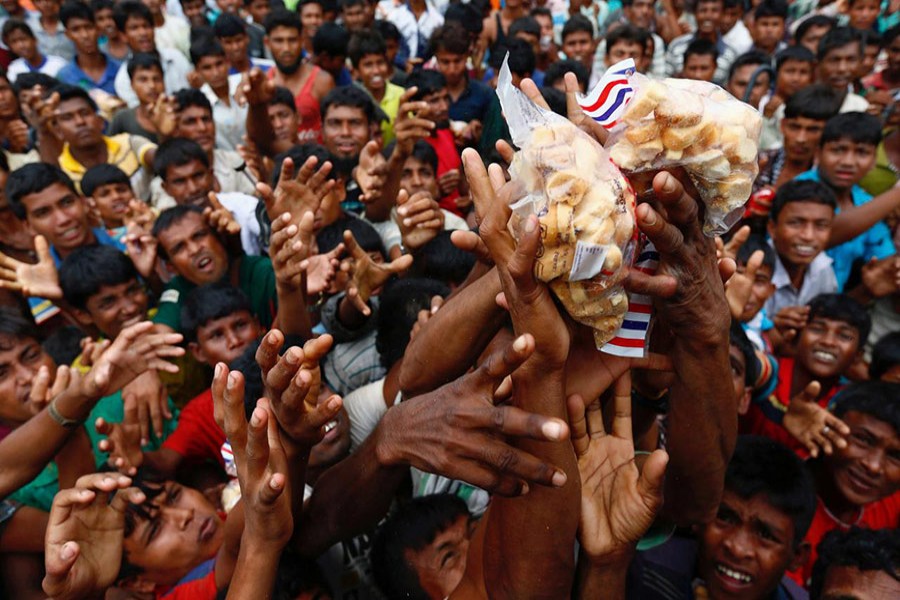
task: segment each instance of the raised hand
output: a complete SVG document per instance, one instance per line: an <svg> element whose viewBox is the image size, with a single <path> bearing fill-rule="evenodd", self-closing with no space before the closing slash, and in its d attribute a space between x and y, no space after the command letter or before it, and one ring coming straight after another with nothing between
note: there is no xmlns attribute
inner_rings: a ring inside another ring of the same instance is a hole
<svg viewBox="0 0 900 600"><path fill-rule="evenodd" d="M813 458L819 455L820 449L827 455L831 455L834 447L843 448L847 446L846 436L850 435L850 429L844 422L819 405L817 401L822 386L816 381L812 381L796 396L792 398L783 420L783 425L790 434L805 446Z"/></svg>
<svg viewBox="0 0 900 600"><path fill-rule="evenodd" d="M306 212L298 225L293 223L290 213L284 213L272 223L272 229L270 239L270 255L277 283L288 289L301 289L305 267L309 264L307 260L311 251L313 240L313 231L314 217L312 212Z"/></svg>
<svg viewBox="0 0 900 600"><path fill-rule="evenodd" d="M407 270L413 264L413 257L408 255L402 256L389 263L377 263L361 248L351 232L348 230L344 232L344 244L350 256L340 267L351 275L347 285L347 297L356 309L366 316L371 315L371 310L367 304L373 292L381 288L392 276L397 275Z"/></svg>
<svg viewBox="0 0 900 600"><path fill-rule="evenodd" d="M306 290L307 296L311 297L327 291L330 287L340 266L340 262L339 257L344 253L344 244L343 242L327 253L314 255L305 260L301 267L306 273Z"/></svg>
<svg viewBox="0 0 900 600"><path fill-rule="evenodd" d="M275 89L275 85L273 81L267 77L260 68L255 67L243 75L240 83L234 95L234 98L240 106L249 106L266 105L274 97Z"/></svg>
<svg viewBox="0 0 900 600"><path fill-rule="evenodd" d="M456 191L458 191L460 183L462 179L460 171L457 169L451 169L442 174L438 179L438 184L440 192L444 197Z"/></svg>
<svg viewBox="0 0 900 600"><path fill-rule="evenodd" d="M580 129L595 139L602 145L608 137L608 132L602 126L587 115L578 103L577 96L581 91L574 73L566 73L564 77L567 112L567 118ZM532 80L527 78L522 80L520 88L533 102L546 110L550 110L539 89Z"/></svg>
<svg viewBox="0 0 900 600"><path fill-rule="evenodd" d="M124 420L120 423L109 423L102 418L98 418L95 422L96 432L107 437L99 441L98 446L100 450L109 454L108 463L121 473L130 476L136 475L137 471L143 463L144 458L142 450L142 428L139 420L137 400L132 394L124 396Z"/></svg>
<svg viewBox="0 0 900 600"><path fill-rule="evenodd" d="M396 139L395 152L402 156L407 156L411 154L416 141L424 139L431 135L436 126L432 120L417 115L428 114L429 106L427 102L410 100L418 92L418 88L413 87L406 90L402 96L394 125L394 131Z"/></svg>
<svg viewBox="0 0 900 600"><path fill-rule="evenodd" d="M158 255L158 239L136 221L129 221L126 226L126 234L123 239L128 255L140 275L145 279L150 278L153 274L157 264L156 260Z"/></svg>
<svg viewBox="0 0 900 600"><path fill-rule="evenodd" d="M731 314L732 318L739 321L744 313L744 309L750 299L757 272L762 265L764 258L764 252L761 250L755 250L748 260L743 273L736 271L728 280L725 284L726 296Z"/></svg>
<svg viewBox="0 0 900 600"><path fill-rule="evenodd" d="M398 215L397 224L400 230L403 245L410 250L414 251L420 249L437 236L444 226L444 215L439 205L427 191L418 191L410 197L406 190L401 190L397 199L397 211Z"/></svg>
<svg viewBox="0 0 900 600"><path fill-rule="evenodd" d="M208 195L209 205L203 211L203 217L212 229L217 232L229 236L236 236L240 234L241 230L241 226L235 219L231 212L220 203L215 193L211 191Z"/></svg>
<svg viewBox="0 0 900 600"><path fill-rule="evenodd" d="M423 309L418 312L416 321L413 325L410 332L410 342L414 339L432 316L436 314L444 302L444 297L436 295L432 297L430 309Z"/></svg>
<svg viewBox="0 0 900 600"><path fill-rule="evenodd" d="M6 130L7 139L10 152L23 153L28 149L30 142L30 130L28 124L21 119L15 119L7 123Z"/></svg>
<svg viewBox="0 0 900 600"><path fill-rule="evenodd" d="M46 98L43 97L44 90L38 86L39 90L29 98L25 114L28 121L32 128L38 130L51 128L56 115L60 100L59 92L54 92Z"/></svg>
<svg viewBox="0 0 900 600"><path fill-rule="evenodd" d="M257 190L264 202L269 215L272 220L288 211L298 221L306 212L316 213L336 183L326 178L333 168L331 162L327 161L317 168L318 160L315 156L310 156L295 175L295 165L290 157L284 159L277 185L274 189L264 183L257 183Z"/></svg>
<svg viewBox="0 0 900 600"><path fill-rule="evenodd" d="M164 138L172 135L176 128L177 124L176 111L177 113L177 103L174 97L164 94L160 94L157 98L148 108L150 119L159 135Z"/></svg>
<svg viewBox="0 0 900 600"><path fill-rule="evenodd" d="M42 410L56 397L61 394L71 385L75 386L80 383L80 376L66 365L62 365L56 368L55 376L51 375L49 370L46 366L42 366L33 380L28 402L32 414L37 414Z"/></svg>
<svg viewBox="0 0 900 600"><path fill-rule="evenodd" d="M6 289L17 292L27 297L34 296L55 300L62 300L62 291L59 285L58 273L45 236L37 235L35 239L35 248L39 262L35 264L29 264L15 259L0 252L0 288Z"/></svg>
<svg viewBox="0 0 900 600"><path fill-rule="evenodd" d="M265 159L261 154L256 144L245 135L242 144L237 145L236 150L245 163L247 169L257 182L264 180L265 166Z"/></svg>
<svg viewBox="0 0 900 600"><path fill-rule="evenodd" d="M751 229L747 224L738 229L726 244L718 235L715 239L717 251L717 256L719 259L728 258L737 261L737 255L744 243L748 240L751 233Z"/></svg>
<svg viewBox="0 0 900 600"><path fill-rule="evenodd" d="M361 189L360 200L367 203L377 202L381 198L387 172L388 163L382 154L378 141L372 140L365 145L360 154L359 163L353 177Z"/></svg>
<svg viewBox="0 0 900 600"><path fill-rule="evenodd" d="M73 488L60 491L54 498L45 538L45 575L42 589L53 599L72 600L101 595L114 583L121 565L124 533L124 513L129 503L140 504L146 499L142 491L130 487L131 479L120 475L95 473L81 477Z"/></svg>
<svg viewBox="0 0 900 600"><path fill-rule="evenodd" d="M810 310L808 306L791 306L780 309L773 318L774 325L782 334L786 342L793 340L806 325L807 323Z"/></svg>

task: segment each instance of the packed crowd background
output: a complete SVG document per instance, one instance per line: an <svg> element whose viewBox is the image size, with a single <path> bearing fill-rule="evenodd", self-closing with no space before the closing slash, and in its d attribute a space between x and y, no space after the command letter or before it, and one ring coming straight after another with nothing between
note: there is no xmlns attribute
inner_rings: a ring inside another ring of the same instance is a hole
<svg viewBox="0 0 900 600"><path fill-rule="evenodd" d="M900 163L900 2L893 0L571 0L407 0L0 0L0 426L0 598L340 599L547 598L885 599L900 597ZM762 114L758 175L741 220L721 239L703 235L703 206L692 183L676 171L658 173L634 213L643 240L655 247L656 271L632 270L625 287L654 300L645 356L625 358L597 351L590 330L574 322L532 272L542 235L535 216L508 228L514 185L506 171L514 152L494 88L506 55L514 86L603 142L606 136L575 102L613 65L630 57L643 74L714 82Z"/></svg>

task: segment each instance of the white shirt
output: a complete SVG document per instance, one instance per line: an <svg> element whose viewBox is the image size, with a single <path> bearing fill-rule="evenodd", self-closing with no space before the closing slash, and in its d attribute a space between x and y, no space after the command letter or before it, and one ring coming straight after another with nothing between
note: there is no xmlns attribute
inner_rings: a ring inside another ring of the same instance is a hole
<svg viewBox="0 0 900 600"><path fill-rule="evenodd" d="M240 106L234 99L234 95L240 83L240 77L228 77L230 105L220 99L209 85L205 84L200 88L212 106L216 132L216 148L234 151L239 144L243 144L243 137L246 132L247 106Z"/></svg>
<svg viewBox="0 0 900 600"><path fill-rule="evenodd" d="M739 19L732 29L722 36L723 41L733 49L740 55L750 50L753 45L752 37L749 31L743 21Z"/></svg>
<svg viewBox="0 0 900 600"><path fill-rule="evenodd" d="M165 89L167 94L173 94L180 89L188 87L187 76L194 69L182 53L173 48L157 47L163 68ZM128 61L124 61L121 66L116 76L114 83L116 94L131 108L138 106L139 101L131 86L130 78L127 71Z"/></svg>
<svg viewBox="0 0 900 600"><path fill-rule="evenodd" d="M7 70L7 76L11 84L14 83L18 75L36 71L54 77L67 63L65 60L57 56L49 55L45 55L45 62L38 68L34 70L24 58L18 58L12 61Z"/></svg>
<svg viewBox="0 0 900 600"><path fill-rule="evenodd" d="M154 29L154 39L157 48L173 48L177 50L189 59L190 39L190 28L185 17L173 17L165 15L165 10L163 15L164 21L163 25Z"/></svg>
<svg viewBox="0 0 900 600"><path fill-rule="evenodd" d="M257 256L262 254L260 243L260 225L256 215L258 200L251 196L237 192L221 192L216 195L222 206L231 212L236 221L241 227L240 237L243 249L246 254Z"/></svg>
<svg viewBox="0 0 900 600"><path fill-rule="evenodd" d="M838 289L837 280L832 267L832 259L823 251L815 257L804 275L800 289L796 289L792 284L788 273L781 260L780 256L776 256L775 270L771 282L776 286L776 290L765 304L766 313L772 318L783 308L791 306L805 306L818 295L836 293Z"/></svg>
<svg viewBox="0 0 900 600"><path fill-rule="evenodd" d="M443 25L444 17L426 0L426 11L417 19L406 3L393 8L391 0L385 0L378 5L387 15L388 20L397 27L407 44L411 57L419 56L427 50L427 43L435 29ZM425 47L420 47L419 42L421 38Z"/></svg>

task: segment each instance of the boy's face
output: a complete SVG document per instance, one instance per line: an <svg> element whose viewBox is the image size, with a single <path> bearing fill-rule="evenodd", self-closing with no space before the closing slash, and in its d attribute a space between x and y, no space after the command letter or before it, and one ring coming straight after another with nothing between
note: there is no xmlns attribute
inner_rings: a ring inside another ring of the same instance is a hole
<svg viewBox="0 0 900 600"><path fill-rule="evenodd" d="M168 262L176 272L195 285L203 285L216 282L222 279L228 270L229 260L225 248L209 227L201 215L196 213L191 213L159 234L158 241L165 253Z"/></svg>
<svg viewBox="0 0 900 600"><path fill-rule="evenodd" d="M642 28L649 30L655 19L654 1L650 0L633 0L631 6L623 6L622 11L630 23Z"/></svg>
<svg viewBox="0 0 900 600"><path fill-rule="evenodd" d="M831 26L827 25L820 25L810 27L799 41L799 43L807 48L817 56L818 45L821 39L831 30Z"/></svg>
<svg viewBox="0 0 900 600"><path fill-rule="evenodd" d="M819 253L824 251L831 232L834 213L833 207L815 202L804 202L791 202L783 206L777 217L777 221L769 221L768 230L780 259L789 266L805 267L809 265Z"/></svg>
<svg viewBox="0 0 900 600"><path fill-rule="evenodd" d="M152 24L143 18L137 17L129 17L125 24L124 33L126 41L131 50L136 53L141 52L155 52L154 30Z"/></svg>
<svg viewBox="0 0 900 600"><path fill-rule="evenodd" d="M817 378L828 379L836 377L843 373L851 366L858 356L862 342L859 338L859 332L855 327L844 321L818 316L811 318L800 334L797 346L797 361Z"/></svg>
<svg viewBox="0 0 900 600"><path fill-rule="evenodd" d="M166 585L174 584L193 568L216 555L224 540L224 524L211 503L198 491L171 481L165 484L164 491L153 499L148 499L143 506L149 511L150 519L135 514L135 527L131 534L124 539L123 550L129 562L142 570L137 578L143 581Z"/></svg>
<svg viewBox="0 0 900 600"><path fill-rule="evenodd" d="M813 80L813 75L812 64L806 61L788 60L783 63L776 77L776 92L784 98L789 98L801 89L811 84Z"/></svg>
<svg viewBox="0 0 900 600"><path fill-rule="evenodd" d="M202 325L198 326L196 334L197 341L189 344L190 350L196 359L213 367L220 362L229 364L241 356L248 346L252 343L261 335L262 331L257 319L251 315L249 311L241 310L224 317L212 320Z"/></svg>
<svg viewBox="0 0 900 600"><path fill-rule="evenodd" d="M293 106L290 107L284 104L276 104L267 106L268 115L274 134L276 141L287 141L293 143L296 141L299 122L296 110Z"/></svg>
<svg viewBox="0 0 900 600"><path fill-rule="evenodd" d="M228 86L228 76L229 64L223 55L202 56L195 67L202 79L214 89L220 89Z"/></svg>
<svg viewBox="0 0 900 600"><path fill-rule="evenodd" d="M32 383L41 366L47 366L52 376L55 372L55 365L50 357L42 348L38 341L29 337L16 337L4 335L0 337L0 421L15 426L22 424L33 416L30 406L29 397Z"/></svg>
<svg viewBox="0 0 900 600"><path fill-rule="evenodd" d="M247 11L251 16L254 22L258 24L262 24L266 17L271 11L271 6L269 0L252 0L246 8Z"/></svg>
<svg viewBox="0 0 900 600"><path fill-rule="evenodd" d="M178 205L190 205L204 207L208 204L208 195L214 188L213 176L212 171L199 160L194 159L182 165L170 165L167 169L163 185L164 190L173 198Z"/></svg>
<svg viewBox="0 0 900 600"><path fill-rule="evenodd" d="M129 202L135 197L129 184L121 183L110 183L104 185L98 186L94 191L91 197L91 202L97 209L101 217L108 225L111 223L121 223L125 218L128 212Z"/></svg>
<svg viewBox="0 0 900 600"><path fill-rule="evenodd" d="M711 81L716 71L716 61L712 55L698 55L694 54L688 56L684 63L682 75L684 78L701 81Z"/></svg>
<svg viewBox="0 0 900 600"><path fill-rule="evenodd" d="M724 7L719 21L720 31L727 33L736 25L737 21L741 19L743 15L743 10L741 6L735 6L733 7Z"/></svg>
<svg viewBox="0 0 900 600"><path fill-rule="evenodd" d="M338 158L347 159L357 159L362 148L371 138L372 131L364 110L356 107L331 105L328 109L323 120L323 142L327 149Z"/></svg>
<svg viewBox="0 0 900 600"><path fill-rule="evenodd" d="M105 8L96 11L94 15L94 19L100 35L104 35L108 37L116 37L118 33L113 16L113 10L110 8Z"/></svg>
<svg viewBox="0 0 900 600"><path fill-rule="evenodd" d="M752 284L750 297L744 307L743 312L740 318L740 322L747 322L753 319L762 308L767 300L775 292L775 287L772 283L773 268L767 265L762 265L756 271L755 278ZM739 265L736 270L740 273L744 273L745 269L745 265Z"/></svg>
<svg viewBox="0 0 900 600"><path fill-rule="evenodd" d="M782 120L781 129L783 136L785 153L787 158L800 161L811 162L815 156L824 128L824 121L799 116L791 118L786 117Z"/></svg>
<svg viewBox="0 0 900 600"><path fill-rule="evenodd" d="M353 69L355 78L359 80L372 94L377 95L384 93L386 86L386 81L388 74L388 65L384 56L380 54L368 54L361 57L358 65Z"/></svg>
<svg viewBox="0 0 900 600"><path fill-rule="evenodd" d="M723 8L723 3L719 0L700 0L695 10L695 16L697 24L697 32L707 35L710 35L718 31L719 24L722 18Z"/></svg>
<svg viewBox="0 0 900 600"><path fill-rule="evenodd" d="M857 73L855 74L857 78L863 78L874 72L875 65L880 51L880 45L866 44L864 48L863 56Z"/></svg>
<svg viewBox="0 0 900 600"><path fill-rule="evenodd" d="M457 54L449 52L445 50L439 50L435 55L438 69L444 76L448 86L454 86L459 84L464 78L466 74L466 56L462 54Z"/></svg>
<svg viewBox="0 0 900 600"><path fill-rule="evenodd" d="M342 15L345 27L347 31L352 32L365 29L369 18L369 12L365 2L357 5L344 7L342 10Z"/></svg>
<svg viewBox="0 0 900 600"><path fill-rule="evenodd" d="M103 143L103 132L104 123L102 119L85 99L76 97L68 100L62 101L57 109L55 121L56 126L55 134L63 141L76 148L81 148L95 146Z"/></svg>
<svg viewBox="0 0 900 600"><path fill-rule="evenodd" d="M182 10L185 16L193 27L207 26L208 25L205 14L206 12L206 6L204 0L186 0L182 2Z"/></svg>
<svg viewBox="0 0 900 600"><path fill-rule="evenodd" d="M448 598L459 585L465 572L472 529L469 518L463 515L442 531L436 533L433 541L420 550L405 549L404 554L406 561L418 577L421 588L431 598Z"/></svg>
<svg viewBox="0 0 900 600"><path fill-rule="evenodd" d="M165 91L163 75L161 70L154 67L149 68L143 68L135 70L134 75L131 79L132 88L141 103L145 105L153 103Z"/></svg>
<svg viewBox="0 0 900 600"><path fill-rule="evenodd" d="M13 119L19 117L20 113L19 108L19 101L16 94L8 80L4 77L0 77L0 119ZM28 94L28 90L23 90L22 96L24 102Z"/></svg>
<svg viewBox="0 0 900 600"><path fill-rule="evenodd" d="M861 51L859 42L853 42L843 46L830 50L819 63L818 70L818 81L831 87L837 91L846 92L848 86L852 81L859 67L861 59Z"/></svg>
<svg viewBox="0 0 900 600"><path fill-rule="evenodd" d="M848 503L857 506L863 506L891 495L900 490L900 437L891 425L868 414L856 411L849 411L841 417L850 429L846 448L835 448L833 454L823 456L824 463L832 476L835 487Z"/></svg>
<svg viewBox="0 0 900 600"><path fill-rule="evenodd" d="M876 147L870 144L856 143L849 139L843 138L822 144L817 154L819 174L824 181L839 190L847 190L857 183L873 168L876 158Z"/></svg>
<svg viewBox="0 0 900 600"><path fill-rule="evenodd" d="M855 0L849 8L848 12L849 20L849 25L854 28L862 30L868 30L872 28L880 13L881 8L879 0Z"/></svg>
<svg viewBox="0 0 900 600"><path fill-rule="evenodd" d="M141 321L146 318L149 301L145 288L138 280L134 279L125 283L114 285L104 285L86 301L85 310L76 310L75 317L84 325L94 325L106 338L113 339L125 328Z"/></svg>
<svg viewBox="0 0 900 600"><path fill-rule="evenodd" d="M265 42L271 53L278 69L283 73L292 74L299 68L302 57L302 39L300 31L293 27L280 26L274 28L265 38Z"/></svg>
<svg viewBox="0 0 900 600"><path fill-rule="evenodd" d="M401 188L407 191L410 196L421 191L428 192L432 198L438 198L439 192L436 176L430 164L423 162L412 156L404 162L401 178Z"/></svg>
<svg viewBox="0 0 900 600"><path fill-rule="evenodd" d="M303 36L308 39L312 39L323 21L323 13L321 5L312 3L302 6L300 12L301 22L303 26Z"/></svg>
<svg viewBox="0 0 900 600"><path fill-rule="evenodd" d="M70 18L66 27L66 36L71 40L75 47L77 52L83 54L95 54L99 51L98 44L99 33L95 22L91 20L75 17L77 18Z"/></svg>
<svg viewBox="0 0 900 600"><path fill-rule="evenodd" d="M709 597L714 599L755 600L768 597L777 587L786 570L800 565L803 553L794 551L794 524L791 517L774 507L762 493L746 499L725 488L715 519L703 528L700 537L700 549L697 561L697 575L707 583Z"/></svg>
<svg viewBox="0 0 900 600"><path fill-rule="evenodd" d="M49 243L62 253L66 254L86 244L93 239L88 220L89 213L86 201L61 183L55 183L39 192L22 197L22 203L26 211L26 220L32 233L36 235L43 235Z"/></svg>
<svg viewBox="0 0 900 600"><path fill-rule="evenodd" d="M425 96L421 99L428 104L428 110L426 114L422 116L435 122L440 127L446 127L449 122L449 110L451 101L448 90L444 88L431 94Z"/></svg>
<svg viewBox="0 0 900 600"><path fill-rule="evenodd" d="M645 49L643 45L636 42L625 40L621 40L607 50L606 62L607 66L611 66L619 62L628 58L633 58L636 64L640 64L643 59Z"/></svg>
<svg viewBox="0 0 900 600"><path fill-rule="evenodd" d="M218 38L219 41L225 53L225 57L228 63L232 66L244 65L249 59L249 47L250 39L248 34L244 33L238 35Z"/></svg>
<svg viewBox="0 0 900 600"><path fill-rule="evenodd" d="M754 22L751 31L752 37L756 46L770 53L775 49L779 41L783 40L785 28L785 21L781 17L770 16L758 18Z"/></svg>
<svg viewBox="0 0 900 600"><path fill-rule="evenodd" d="M589 69L592 67L594 53L596 49L596 44L590 33L583 31L578 31L568 34L563 41L562 50L567 58L581 62Z"/></svg>
<svg viewBox="0 0 900 600"><path fill-rule="evenodd" d="M6 42L11 51L18 56L29 60L37 56L37 43L36 39L29 36L20 30L13 30L6 38Z"/></svg>
<svg viewBox="0 0 900 600"><path fill-rule="evenodd" d="M736 98L743 101L743 99L751 82L751 78L753 74L761 65L743 65L735 70L727 85L727 90ZM769 73L763 72L757 76L747 102L751 106L758 107L763 95L769 87L770 81Z"/></svg>
<svg viewBox="0 0 900 600"><path fill-rule="evenodd" d="M176 136L186 138L196 142L209 154L213 151L215 143L215 124L212 117L211 111L204 107L196 106L187 106L177 114L177 123ZM221 63L218 67L220 71L225 63L223 57L218 57ZM227 64L224 69L226 73L225 77L227 82Z"/></svg>

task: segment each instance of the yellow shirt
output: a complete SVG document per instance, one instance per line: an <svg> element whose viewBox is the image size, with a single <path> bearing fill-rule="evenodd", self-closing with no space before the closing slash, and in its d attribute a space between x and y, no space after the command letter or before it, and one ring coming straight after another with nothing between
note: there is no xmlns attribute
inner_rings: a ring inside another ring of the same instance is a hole
<svg viewBox="0 0 900 600"><path fill-rule="evenodd" d="M398 112L401 97L406 89L387 81L384 95L379 105L382 110L388 117L390 121L381 123L383 142L385 146L395 139L393 127Z"/></svg>
<svg viewBox="0 0 900 600"><path fill-rule="evenodd" d="M151 166L147 160L147 153L151 150L157 148L155 144L146 138L136 135L124 133L111 136L104 136L108 154L107 163L119 167L129 178L136 197L145 200L149 198L151 174ZM73 180L80 192L80 183L87 169L75 159L71 152L69 144L65 143L59 158L59 167Z"/></svg>

